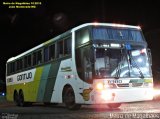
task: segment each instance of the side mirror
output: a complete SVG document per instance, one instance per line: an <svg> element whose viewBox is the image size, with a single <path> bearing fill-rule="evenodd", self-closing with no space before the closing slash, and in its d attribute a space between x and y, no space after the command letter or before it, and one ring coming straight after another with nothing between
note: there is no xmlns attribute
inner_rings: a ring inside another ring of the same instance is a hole
<svg viewBox="0 0 160 119"><path fill-rule="evenodd" d="M152 65L152 57L151 50L149 48L147 49L149 60L150 65Z"/></svg>

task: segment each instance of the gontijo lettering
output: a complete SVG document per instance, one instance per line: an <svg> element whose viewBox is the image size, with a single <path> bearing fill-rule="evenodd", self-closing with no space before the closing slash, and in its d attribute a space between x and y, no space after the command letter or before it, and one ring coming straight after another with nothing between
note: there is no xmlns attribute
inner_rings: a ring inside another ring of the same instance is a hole
<svg viewBox="0 0 160 119"><path fill-rule="evenodd" d="M27 79L31 79L32 77L32 72L27 73L21 74L17 76L17 81L26 80Z"/></svg>

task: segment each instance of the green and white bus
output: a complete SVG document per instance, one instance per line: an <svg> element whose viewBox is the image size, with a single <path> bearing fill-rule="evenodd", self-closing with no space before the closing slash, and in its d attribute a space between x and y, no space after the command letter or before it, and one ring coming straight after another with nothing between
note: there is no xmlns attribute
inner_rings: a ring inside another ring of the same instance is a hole
<svg viewBox="0 0 160 119"><path fill-rule="evenodd" d="M31 49L15 57L10 58L7 62L6 67L6 76L7 98L9 101L13 101L20 106L36 102L51 103L64 103L68 109L79 109L84 104L103 104L107 105L111 108L118 108L122 103L127 102L141 101L152 100L153 96L153 82L151 66L151 54L141 29L139 26L134 26L117 24L103 23L86 23L74 28Z"/></svg>

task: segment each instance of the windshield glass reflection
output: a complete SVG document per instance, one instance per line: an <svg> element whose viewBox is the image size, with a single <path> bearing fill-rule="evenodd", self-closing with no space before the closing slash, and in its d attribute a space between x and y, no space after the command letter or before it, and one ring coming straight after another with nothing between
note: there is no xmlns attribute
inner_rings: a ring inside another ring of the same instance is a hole
<svg viewBox="0 0 160 119"><path fill-rule="evenodd" d="M142 78L147 77L151 77L151 68L150 70L147 54L145 49L141 49L137 50L128 51L124 49L108 49L102 48L98 49L98 47L95 51L96 58L95 63L95 76L98 78L109 77L113 77L118 78L123 77L127 78L128 77L138 77Z"/></svg>

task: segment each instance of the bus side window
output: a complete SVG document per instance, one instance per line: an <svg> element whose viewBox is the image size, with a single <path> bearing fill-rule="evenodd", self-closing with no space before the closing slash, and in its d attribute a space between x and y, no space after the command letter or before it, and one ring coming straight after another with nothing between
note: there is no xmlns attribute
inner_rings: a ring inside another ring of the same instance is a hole
<svg viewBox="0 0 160 119"><path fill-rule="evenodd" d="M70 37L64 40L64 55L70 55L71 53L71 37Z"/></svg>
<svg viewBox="0 0 160 119"><path fill-rule="evenodd" d="M7 64L7 75L8 75L15 72L15 62L14 62Z"/></svg>
<svg viewBox="0 0 160 119"><path fill-rule="evenodd" d="M45 47L44 50L44 62L48 62L49 60L49 47Z"/></svg>
<svg viewBox="0 0 160 119"><path fill-rule="evenodd" d="M37 53L37 62L36 60L37 64L41 64L42 62L42 50L39 50Z"/></svg>
<svg viewBox="0 0 160 119"><path fill-rule="evenodd" d="M24 59L24 68L27 68L27 56L25 56Z"/></svg>
<svg viewBox="0 0 160 119"><path fill-rule="evenodd" d="M33 57L33 66L37 64L36 61L37 57L36 59L36 52L34 52L33 55L32 59Z"/></svg>
<svg viewBox="0 0 160 119"><path fill-rule="evenodd" d="M11 64L9 64L11 63L7 64L7 74L8 76L11 72L10 70L11 68Z"/></svg>
<svg viewBox="0 0 160 119"><path fill-rule="evenodd" d="M64 49L63 40L61 42L60 40L57 44L57 58L62 58L63 57L63 53Z"/></svg>
<svg viewBox="0 0 160 119"><path fill-rule="evenodd" d="M53 45L49 46L49 60L51 60L55 59L55 44L51 44Z"/></svg>
<svg viewBox="0 0 160 119"><path fill-rule="evenodd" d="M27 58L27 67L30 67L31 65L31 55L28 55Z"/></svg>

